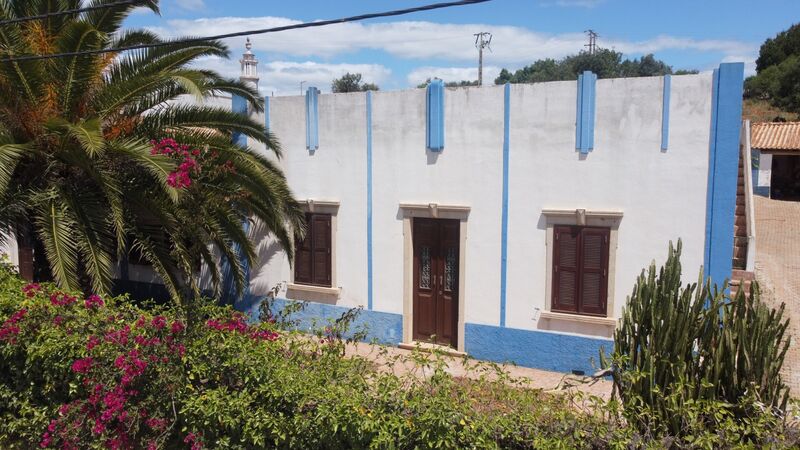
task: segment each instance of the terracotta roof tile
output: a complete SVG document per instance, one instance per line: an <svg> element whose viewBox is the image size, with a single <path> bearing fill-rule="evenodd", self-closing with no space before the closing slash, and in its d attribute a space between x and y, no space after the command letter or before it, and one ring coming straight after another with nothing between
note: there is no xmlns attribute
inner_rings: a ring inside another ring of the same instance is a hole
<svg viewBox="0 0 800 450"><path fill-rule="evenodd" d="M800 122L769 122L765 123L754 123L751 127L751 147L755 149L766 150L800 151Z"/></svg>

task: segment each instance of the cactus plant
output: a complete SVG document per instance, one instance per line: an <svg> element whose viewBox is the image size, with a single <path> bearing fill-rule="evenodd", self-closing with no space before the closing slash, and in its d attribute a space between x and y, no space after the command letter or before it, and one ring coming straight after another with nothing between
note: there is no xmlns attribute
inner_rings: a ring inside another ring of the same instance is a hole
<svg viewBox="0 0 800 450"><path fill-rule="evenodd" d="M727 293L727 280L720 288L701 274L697 282L682 286L680 257L682 246L680 239L676 248L670 243L667 261L658 271L654 263L639 275L614 335L614 350L610 360L601 355L603 366L611 368L615 394L624 405L628 420L650 430L655 427L661 432L679 435L689 419L679 412L686 404L714 401L735 405L736 414L740 417L750 415L755 407L785 412L789 393L780 373L789 343L787 334L788 320L783 317L784 305L775 310L762 302L757 283L753 283L749 296L741 289L732 299Z"/></svg>

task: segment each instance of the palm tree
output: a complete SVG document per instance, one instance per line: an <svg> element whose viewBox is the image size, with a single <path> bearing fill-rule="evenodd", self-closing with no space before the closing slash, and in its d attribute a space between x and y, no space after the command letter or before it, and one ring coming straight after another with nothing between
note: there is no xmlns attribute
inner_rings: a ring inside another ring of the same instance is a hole
<svg viewBox="0 0 800 450"><path fill-rule="evenodd" d="M0 58L28 55L85 51L167 42L163 46L117 53L86 54L58 58L0 63L0 229L12 229L18 238L38 244L37 259L44 259L54 281L64 288L109 292L117 260L135 249L154 267L173 297L186 299L199 294L198 269L205 265L218 295L222 278L221 261L228 262L237 290L241 291L246 277L239 254L250 264L255 258L254 246L241 224L253 220L275 236L291 258L294 239L303 233L303 215L275 161L282 154L274 137L258 122L229 110L202 104L203 97L221 93L242 96L256 112L264 106L253 87L192 66L201 57L228 57L228 48L219 41L190 42L164 41L150 31L121 29L122 22L136 6L158 11L158 0L142 0L133 4L109 6L98 10L0 26ZM0 0L0 20L80 8L81 0ZM235 133L266 145L270 156L233 143ZM119 0L92 0L83 5L111 5ZM200 102L175 102L179 96L190 94Z"/></svg>

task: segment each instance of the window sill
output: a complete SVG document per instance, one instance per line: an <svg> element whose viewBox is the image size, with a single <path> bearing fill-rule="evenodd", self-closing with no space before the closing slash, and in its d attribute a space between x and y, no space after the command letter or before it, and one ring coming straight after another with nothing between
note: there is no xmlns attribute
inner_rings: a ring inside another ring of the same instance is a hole
<svg viewBox="0 0 800 450"><path fill-rule="evenodd" d="M287 286L287 291L293 291L299 293L311 293L319 295L324 295L334 297L338 299L341 292L341 288L335 287L326 287L310 285L299 284L289 283Z"/></svg>
<svg viewBox="0 0 800 450"><path fill-rule="evenodd" d="M610 317L603 317L563 313L548 311L541 311L540 315L540 319L556 320L582 323L612 327L616 327L617 319Z"/></svg>

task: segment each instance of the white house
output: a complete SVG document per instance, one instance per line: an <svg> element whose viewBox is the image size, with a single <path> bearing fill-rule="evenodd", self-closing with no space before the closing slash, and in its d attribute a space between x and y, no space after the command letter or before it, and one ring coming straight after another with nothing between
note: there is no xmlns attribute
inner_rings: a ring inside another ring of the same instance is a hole
<svg viewBox="0 0 800 450"><path fill-rule="evenodd" d="M552 370L591 372L601 346L610 350L612 332L637 275L652 261L663 262L669 241L683 240L686 282L696 281L700 266L719 283L731 276L741 117L743 63L725 63L710 74L599 80L588 71L575 81L481 87L446 88L436 79L427 89L331 94L321 94L313 86L302 96L266 97L266 113L257 115L279 139L284 155L280 162L294 192L308 210L309 232L293 267L272 239L259 237L259 263L250 269L249 291L235 306L253 312L270 289L280 284L278 306L294 300L310 301L301 317L306 324L315 318L335 318L351 307L364 307L358 321L368 326L370 338L395 346L428 341L478 358ZM243 78L257 83L256 60L249 51L242 60ZM223 100L244 113L242 99Z"/></svg>

